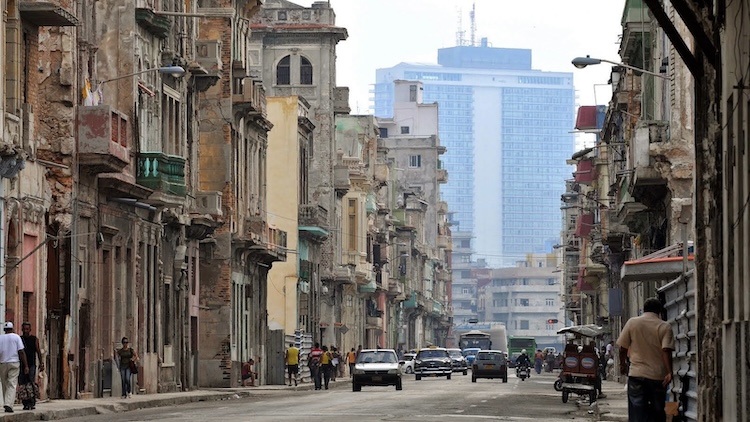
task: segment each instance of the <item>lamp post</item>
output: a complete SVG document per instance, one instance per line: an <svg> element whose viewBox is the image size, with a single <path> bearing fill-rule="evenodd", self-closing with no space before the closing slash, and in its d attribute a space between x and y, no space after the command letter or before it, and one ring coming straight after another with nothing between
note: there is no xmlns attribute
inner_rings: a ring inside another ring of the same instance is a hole
<svg viewBox="0 0 750 422"><path fill-rule="evenodd" d="M587 55L586 57L577 57L572 60L572 64L578 69L582 69L590 65L597 65L603 63L609 63L618 66L633 70L639 72L648 74L660 78L669 80L670 77L661 74L636 67L626 64L608 60L603 59L593 58Z"/></svg>
<svg viewBox="0 0 750 422"><path fill-rule="evenodd" d="M152 68L129 74L118 76L114 78L108 79L101 82L101 84L113 81L127 78L151 72L157 72L164 74L168 74L175 78L182 77L185 73L185 69L180 66L163 66L165 67Z"/></svg>

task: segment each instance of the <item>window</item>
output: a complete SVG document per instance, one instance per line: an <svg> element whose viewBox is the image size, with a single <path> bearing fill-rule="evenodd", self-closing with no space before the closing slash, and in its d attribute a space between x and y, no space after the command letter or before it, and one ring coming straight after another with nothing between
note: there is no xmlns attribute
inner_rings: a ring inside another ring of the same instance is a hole
<svg viewBox="0 0 750 422"><path fill-rule="evenodd" d="M554 306L555 302L555 300L553 299L547 298L545 302L546 304L546 306Z"/></svg>
<svg viewBox="0 0 750 422"><path fill-rule="evenodd" d="M412 102L417 102L417 86L415 85L410 85L410 97L409 101Z"/></svg>
<svg viewBox="0 0 750 422"><path fill-rule="evenodd" d="M289 85L291 82L291 74L290 72L291 68L290 64L291 60L291 56L286 56L280 60L277 66L276 73L276 85Z"/></svg>
<svg viewBox="0 0 750 422"><path fill-rule="evenodd" d="M529 299L519 299L519 305L522 306L528 307L529 305Z"/></svg>
<svg viewBox="0 0 750 422"><path fill-rule="evenodd" d="M409 160L409 167L414 168L420 168L421 166L421 155L410 155Z"/></svg>
<svg viewBox="0 0 750 422"><path fill-rule="evenodd" d="M409 126L401 126L400 128L401 134L408 134L410 133L410 129Z"/></svg>
<svg viewBox="0 0 750 422"><path fill-rule="evenodd" d="M304 57L300 57L300 85L313 85L313 67L310 61Z"/></svg>
<svg viewBox="0 0 750 422"><path fill-rule="evenodd" d="M356 199L348 199L348 226L349 231L348 244L348 251L357 251L357 203Z"/></svg>
<svg viewBox="0 0 750 422"><path fill-rule="evenodd" d="M528 330L529 328L529 321L527 320L520 320L520 325L519 329L524 330Z"/></svg>
<svg viewBox="0 0 750 422"><path fill-rule="evenodd" d="M379 128L380 136L380 138L384 138L382 139L388 138L388 128Z"/></svg>

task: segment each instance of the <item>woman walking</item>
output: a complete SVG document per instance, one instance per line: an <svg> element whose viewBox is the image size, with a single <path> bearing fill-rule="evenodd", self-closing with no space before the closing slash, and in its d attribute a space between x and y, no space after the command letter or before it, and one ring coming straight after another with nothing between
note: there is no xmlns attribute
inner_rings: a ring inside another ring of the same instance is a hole
<svg viewBox="0 0 750 422"><path fill-rule="evenodd" d="M134 372L137 373L137 366L138 356L135 350L129 346L129 341L127 337L123 337L121 341L122 344L122 348L116 350L116 360L121 377L122 393L122 398L129 398L132 396L131 385L131 377Z"/></svg>

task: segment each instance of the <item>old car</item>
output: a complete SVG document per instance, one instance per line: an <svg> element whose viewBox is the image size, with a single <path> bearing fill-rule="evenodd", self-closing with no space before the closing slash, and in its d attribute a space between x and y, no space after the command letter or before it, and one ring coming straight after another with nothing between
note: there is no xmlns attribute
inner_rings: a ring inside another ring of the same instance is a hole
<svg viewBox="0 0 750 422"><path fill-rule="evenodd" d="M472 382L476 382L477 379L482 378L487 378L492 379L497 378L501 378L503 383L507 383L508 377L508 368L506 356L504 352L499 350L483 350L478 352L472 365Z"/></svg>
<svg viewBox="0 0 750 422"><path fill-rule="evenodd" d="M395 386L396 390L402 390L402 386L401 371L397 354L393 349L362 349L359 354L356 361L352 377L352 391L361 391L362 386Z"/></svg>
<svg viewBox="0 0 750 422"><path fill-rule="evenodd" d="M399 363L402 373L409 374L414 374L414 364L416 353L405 353Z"/></svg>
<svg viewBox="0 0 750 422"><path fill-rule="evenodd" d="M475 358L476 354L479 350L482 350L479 348L464 348L462 352L463 356L466 358L467 364L471 367Z"/></svg>
<svg viewBox="0 0 750 422"><path fill-rule="evenodd" d="M467 359L463 355L461 349L455 348L451 348L447 349L450 356L452 360L452 368L453 372L462 372L463 375L467 375L468 369Z"/></svg>
<svg viewBox="0 0 750 422"><path fill-rule="evenodd" d="M420 349L416 355L414 368L415 374L415 378L418 382L424 376L446 376L447 379L451 379L451 375L453 371L452 366L452 360L449 355L447 349L439 347L431 346L431 347Z"/></svg>

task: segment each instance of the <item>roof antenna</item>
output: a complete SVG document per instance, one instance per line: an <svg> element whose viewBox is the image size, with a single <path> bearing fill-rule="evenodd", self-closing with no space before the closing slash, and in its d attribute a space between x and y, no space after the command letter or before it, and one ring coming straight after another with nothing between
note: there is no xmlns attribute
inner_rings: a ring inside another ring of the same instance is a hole
<svg viewBox="0 0 750 422"><path fill-rule="evenodd" d="M465 31L463 30L462 17L462 11L461 9L457 7L457 12L458 16L457 21L456 44L456 46L463 46L465 41L464 36L465 38Z"/></svg>
<svg viewBox="0 0 750 422"><path fill-rule="evenodd" d="M476 27L475 6L475 1L472 5L472 9L470 13L471 27L471 31L470 38L471 46L476 46L475 40L476 36Z"/></svg>

